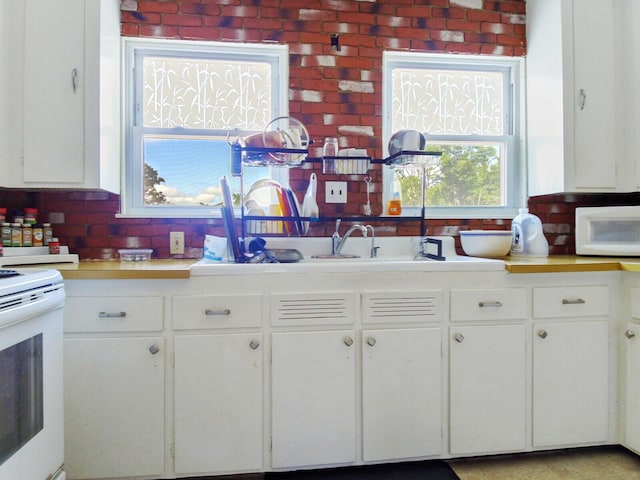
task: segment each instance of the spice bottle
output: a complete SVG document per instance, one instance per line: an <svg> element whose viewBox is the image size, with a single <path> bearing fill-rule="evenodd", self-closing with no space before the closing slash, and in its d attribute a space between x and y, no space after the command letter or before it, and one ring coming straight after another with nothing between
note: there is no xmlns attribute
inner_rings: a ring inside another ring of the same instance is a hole
<svg viewBox="0 0 640 480"><path fill-rule="evenodd" d="M32 245L32 246L37 247L42 247L44 244L43 228L41 224L36 224L33 226Z"/></svg>
<svg viewBox="0 0 640 480"><path fill-rule="evenodd" d="M52 239L53 237L53 231L50 223L43 223L43 242L44 246L47 246Z"/></svg>
<svg viewBox="0 0 640 480"><path fill-rule="evenodd" d="M4 223L6 221L6 217L7 209L5 208L0 208L0 223Z"/></svg>
<svg viewBox="0 0 640 480"><path fill-rule="evenodd" d="M49 248L49 254L60 254L60 244L58 240L58 238L52 238L49 242L48 246Z"/></svg>
<svg viewBox="0 0 640 480"><path fill-rule="evenodd" d="M24 211L24 223L30 224L32 225L37 223L37 216L38 210L35 208L25 208Z"/></svg>
<svg viewBox="0 0 640 480"><path fill-rule="evenodd" d="M11 247L12 245L12 228L11 223L3 222L1 226L2 245L6 247Z"/></svg>
<svg viewBox="0 0 640 480"><path fill-rule="evenodd" d="M31 247L32 245L32 236L33 234L32 225L25 222L22 226L22 246L25 247Z"/></svg>
<svg viewBox="0 0 640 480"><path fill-rule="evenodd" d="M22 223L11 223L11 247L22 247Z"/></svg>

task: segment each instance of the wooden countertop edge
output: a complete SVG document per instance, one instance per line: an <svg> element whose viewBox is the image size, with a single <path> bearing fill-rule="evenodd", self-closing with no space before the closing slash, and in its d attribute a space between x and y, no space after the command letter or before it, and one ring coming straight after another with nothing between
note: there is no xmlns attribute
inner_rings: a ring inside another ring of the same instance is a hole
<svg viewBox="0 0 640 480"><path fill-rule="evenodd" d="M33 265L32 268L51 268L59 270L65 280L106 280L129 279L133 280L154 279L191 279L190 267L199 259L178 259L176 260L156 260L143 264L122 264L112 261L82 261L78 264L59 264ZM546 258L519 258L503 257L506 272L515 274L538 273L589 272L615 271L620 270L632 272L640 272L640 258L612 258L582 257L570 256L553 256Z"/></svg>
<svg viewBox="0 0 640 480"><path fill-rule="evenodd" d="M511 264L507 263L505 266L506 270L511 273L558 273L581 272L617 271L622 269L620 262L608 262L604 263L567 264Z"/></svg>
<svg viewBox="0 0 640 480"><path fill-rule="evenodd" d="M120 279L118 280L129 279L137 280L146 279L188 279L191 277L189 269L185 270L149 270L145 271L135 270L124 270L120 271L116 270L107 271L95 270L90 271L86 270L60 270L63 279L72 280L97 280Z"/></svg>

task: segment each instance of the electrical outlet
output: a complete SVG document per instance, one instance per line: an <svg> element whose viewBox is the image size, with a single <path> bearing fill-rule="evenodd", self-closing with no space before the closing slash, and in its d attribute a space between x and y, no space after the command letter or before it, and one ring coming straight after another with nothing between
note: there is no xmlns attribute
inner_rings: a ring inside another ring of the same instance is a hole
<svg viewBox="0 0 640 480"><path fill-rule="evenodd" d="M347 182L341 181L326 181L325 184L325 203L347 203Z"/></svg>
<svg viewBox="0 0 640 480"><path fill-rule="evenodd" d="M184 254L185 247L184 242L184 232L170 232L170 254Z"/></svg>

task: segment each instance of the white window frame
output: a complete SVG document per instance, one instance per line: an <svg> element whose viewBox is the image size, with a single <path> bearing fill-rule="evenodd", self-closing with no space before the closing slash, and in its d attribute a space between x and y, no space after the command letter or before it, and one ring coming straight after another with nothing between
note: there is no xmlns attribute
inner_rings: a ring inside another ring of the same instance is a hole
<svg viewBox="0 0 640 480"><path fill-rule="evenodd" d="M508 153L506 163L507 172L504 180L506 184L505 206L461 207L435 207L425 206L425 218L513 218L521 207L526 206L527 197L526 186L526 163L524 138L525 112L524 78L525 72L524 59L519 57L488 56L385 51L383 55L383 141L384 155L388 155L387 147L392 134L391 125L392 71L396 68L424 68L426 64L430 68L453 69L508 69L510 75L509 84L505 91L505 100L510 107L505 125L511 133L507 146ZM435 142L455 139L472 142L495 140L495 137L481 136L443 136L429 135L427 141ZM393 194L393 172L391 167L386 167L383 176L383 201L385 206ZM420 216L421 208L403 206L402 216Z"/></svg>
<svg viewBox="0 0 640 480"><path fill-rule="evenodd" d="M128 37L122 39L123 77L123 107L124 117L122 134L124 139L122 191L121 200L121 212L117 217L152 218L200 218L220 217L220 207L152 206L145 206L143 196L143 164L141 138L142 130L146 134L160 133L168 135L174 134L197 138L230 134L232 139L243 135L242 131L223 132L218 130L186 129L153 129L141 127L141 110L138 106L141 96L141 83L136 75L136 65L142 56L158 56L169 55L183 57L203 57L211 59L228 59L267 62L272 65L272 86L271 119L288 115L288 89L289 63L288 46L278 44L245 44L225 42L208 42ZM283 168L272 168L272 177L282 183L288 183L288 170Z"/></svg>

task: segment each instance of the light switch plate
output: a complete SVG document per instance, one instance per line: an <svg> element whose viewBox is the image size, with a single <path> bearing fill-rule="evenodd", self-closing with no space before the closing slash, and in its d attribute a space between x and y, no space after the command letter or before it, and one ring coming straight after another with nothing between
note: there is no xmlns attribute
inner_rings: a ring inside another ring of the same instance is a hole
<svg viewBox="0 0 640 480"><path fill-rule="evenodd" d="M184 248L185 250L184 241L184 232L170 232L170 254L184 254Z"/></svg>
<svg viewBox="0 0 640 480"><path fill-rule="evenodd" d="M347 182L341 181L326 181L325 184L325 203L347 203Z"/></svg>

